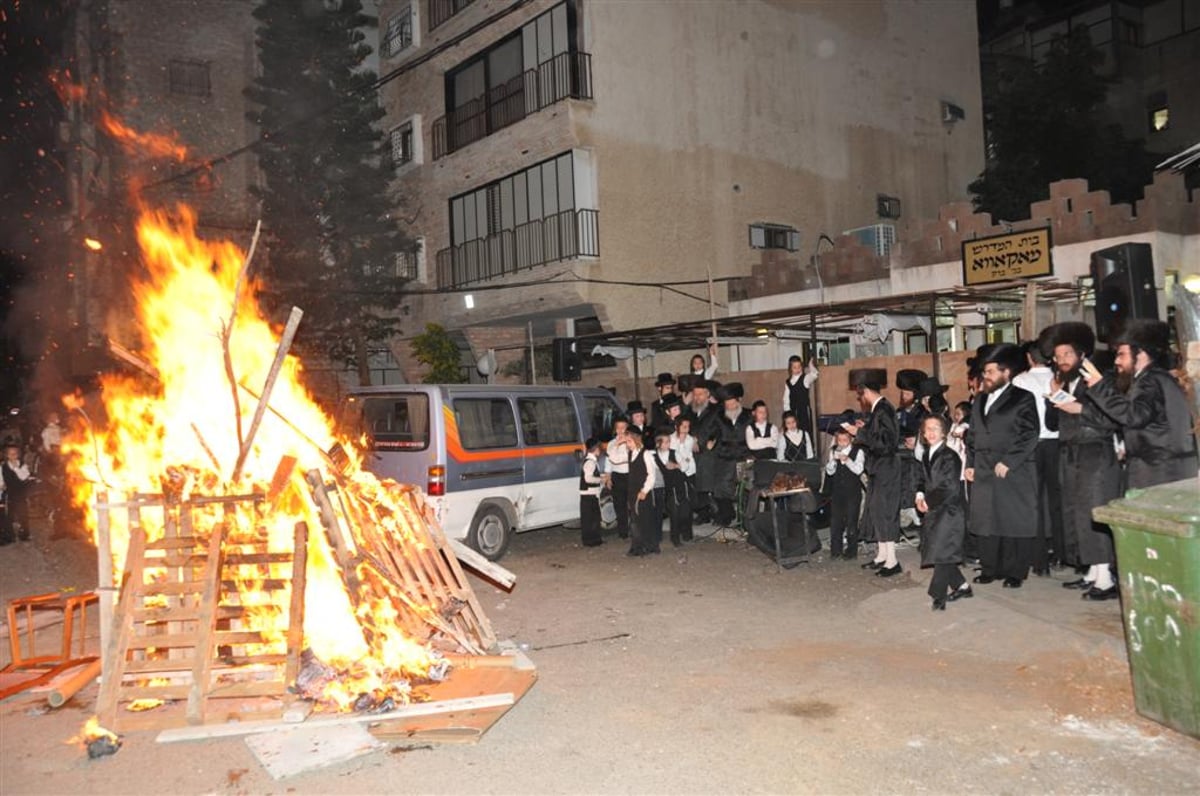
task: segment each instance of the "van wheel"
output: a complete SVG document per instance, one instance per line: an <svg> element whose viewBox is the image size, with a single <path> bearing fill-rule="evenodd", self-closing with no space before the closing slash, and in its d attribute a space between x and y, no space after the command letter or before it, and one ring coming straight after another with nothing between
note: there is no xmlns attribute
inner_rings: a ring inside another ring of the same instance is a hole
<svg viewBox="0 0 1200 796"><path fill-rule="evenodd" d="M498 561L503 557L510 543L512 532L507 516L498 506L488 506L480 509L473 522L467 538L469 545L491 561Z"/></svg>

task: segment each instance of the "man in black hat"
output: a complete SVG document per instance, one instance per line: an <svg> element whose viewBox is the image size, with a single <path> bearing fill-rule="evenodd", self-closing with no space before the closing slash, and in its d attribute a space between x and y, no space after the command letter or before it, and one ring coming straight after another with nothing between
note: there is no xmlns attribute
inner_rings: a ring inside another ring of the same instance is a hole
<svg viewBox="0 0 1200 796"><path fill-rule="evenodd" d="M1057 371L1048 391L1046 421L1048 426L1058 430L1063 490L1062 513L1065 530L1065 540L1062 548L1070 563L1089 567L1085 576L1064 584L1066 588L1085 589L1085 599L1115 599L1118 592L1110 570L1116 556L1110 529L1092 519L1092 509L1121 496L1121 469L1113 439L1120 429L1119 425L1103 413L1089 397L1089 389L1080 372L1082 361L1094 352L1094 332L1085 323L1065 322L1046 329Z"/></svg>
<svg viewBox="0 0 1200 796"><path fill-rule="evenodd" d="M811 388L819 376L815 361L811 359L806 366L800 356L792 355L788 361L788 375L784 385L782 401L783 412L794 412L800 428L811 436L812 430L812 413L810 395Z"/></svg>
<svg viewBox="0 0 1200 796"><path fill-rule="evenodd" d="M854 369L849 372L850 387L855 390L863 412L867 414L867 419L843 423L841 427L851 434L856 443L866 453L867 493L860 528L867 541L877 541L876 559L863 565L863 569L872 569L878 576L891 577L903 571L896 557L896 544L900 537L901 470L898 452L900 440L896 409L880 394L887 381L886 369Z"/></svg>
<svg viewBox="0 0 1200 796"><path fill-rule="evenodd" d="M1037 525L1037 474L1034 456L1040 427L1035 399L1031 393L1011 384L1011 378L1024 369L1025 357L1019 346L1005 343L978 357L982 360L982 392L973 402L971 423L967 433L967 458L964 476L972 485L969 504L970 532L979 537L981 572L973 581L984 585L1000 578L1006 588L1020 588L1029 571Z"/></svg>
<svg viewBox="0 0 1200 796"><path fill-rule="evenodd" d="M897 421L900 428L916 430L920 428L921 422L927 413L926 409L918 400L921 383L929 377L924 371L917 369L900 369L896 375L896 385L899 391L899 403L896 409L897 415Z"/></svg>
<svg viewBox="0 0 1200 796"><path fill-rule="evenodd" d="M1059 434L1048 422L1046 397L1052 393L1051 384L1054 375L1047 363L1053 356L1053 347L1047 335L1048 330L1043 330L1037 341L1030 341L1021 345L1026 358L1027 369L1013 377L1012 384L1033 393L1039 414L1039 437L1035 453L1038 481L1038 529L1032 560L1033 572L1041 577L1049 575L1052 555L1057 558L1061 556L1063 545L1062 494L1059 471Z"/></svg>
<svg viewBox="0 0 1200 796"><path fill-rule="evenodd" d="M722 407L716 418L717 437L715 446L716 458L713 483L713 494L716 506L715 524L725 527L732 527L736 521L735 501L737 484L737 462L746 460L750 455L746 440L747 429L752 423L751 415L742 407L741 400L744 396L744 387L739 383L728 383L718 388L716 396Z"/></svg>
<svg viewBox="0 0 1200 796"><path fill-rule="evenodd" d="M1121 425L1124 435L1129 488L1141 488L1196 477L1198 468L1196 439L1192 431L1192 420L1186 397L1178 382L1167 369L1170 353L1168 324L1159 321L1131 320L1117 342L1116 379L1104 375L1088 361L1083 364L1083 376L1090 390L1090 397L1104 413ZM1130 383L1127 391L1118 390L1117 381Z"/></svg>
<svg viewBox="0 0 1200 796"><path fill-rule="evenodd" d="M675 394L676 378L669 372L658 373L655 383L659 396L651 405L649 415L649 425L653 430L671 424L666 415L666 408L663 401L668 397Z"/></svg>
<svg viewBox="0 0 1200 796"><path fill-rule="evenodd" d="M712 522L714 508L713 493L717 467L716 444L719 436L718 423L719 408L713 401L713 393L721 386L716 382L695 378L693 385L691 406L686 410L692 422L690 431L697 442L698 450L695 456L696 470L695 478L696 498L694 521L697 525Z"/></svg>

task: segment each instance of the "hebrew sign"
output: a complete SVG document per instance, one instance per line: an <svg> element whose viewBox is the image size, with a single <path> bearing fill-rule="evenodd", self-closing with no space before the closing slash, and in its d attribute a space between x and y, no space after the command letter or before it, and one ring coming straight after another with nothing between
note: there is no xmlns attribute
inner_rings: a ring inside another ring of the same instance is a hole
<svg viewBox="0 0 1200 796"><path fill-rule="evenodd" d="M1053 275L1050 229L1046 227L965 241L962 244L963 284L968 286Z"/></svg>

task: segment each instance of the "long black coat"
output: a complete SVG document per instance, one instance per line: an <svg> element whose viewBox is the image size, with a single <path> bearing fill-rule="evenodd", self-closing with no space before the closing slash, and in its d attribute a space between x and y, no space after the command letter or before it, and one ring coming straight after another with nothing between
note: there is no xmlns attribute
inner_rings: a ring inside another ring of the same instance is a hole
<svg viewBox="0 0 1200 796"><path fill-rule="evenodd" d="M901 464L898 457L899 433L895 409L885 398L880 398L855 437L855 443L866 452L865 472L868 476L866 498L860 524L860 534L862 539L884 542L898 541L900 534L899 516L901 499Z"/></svg>
<svg viewBox="0 0 1200 796"><path fill-rule="evenodd" d="M923 567L939 564L957 564L963 561L963 548L966 529L966 508L960 478L963 459L954 451L942 443L926 465L921 463L921 480L918 491L923 492L928 508L922 524L921 562Z"/></svg>
<svg viewBox="0 0 1200 796"><path fill-rule="evenodd" d="M743 407L732 422L723 411L718 411L716 427L718 431L717 445L714 449L717 455L714 476L713 492L716 497L733 499L736 494L737 462L746 460L749 456L749 449L746 443L746 429L752 424L752 415Z"/></svg>
<svg viewBox="0 0 1200 796"><path fill-rule="evenodd" d="M1111 530L1092 519L1092 509L1121 496L1121 469L1114 447L1114 435L1120 431L1119 425L1101 411L1091 399L1085 380L1079 379L1072 393L1082 408L1079 414L1063 413L1047 401L1046 428L1059 431L1064 539L1068 560L1076 560L1085 565L1111 563L1115 560Z"/></svg>
<svg viewBox="0 0 1200 796"><path fill-rule="evenodd" d="M710 403L700 414L689 412L692 422L691 434L697 440L699 449L695 456L697 470L695 480L696 491L709 493L713 492L717 460L715 445L711 451L707 444L710 440L715 442L718 438L717 417L720 411L716 405Z"/></svg>
<svg viewBox="0 0 1200 796"><path fill-rule="evenodd" d="M1175 379L1167 371L1150 366L1135 378L1127 393L1123 394L1116 388L1111 377L1106 377L1091 388L1091 398L1102 411L1122 427L1125 441L1129 488L1142 488L1197 476L1196 442L1191 430L1191 420L1186 398Z"/></svg>
<svg viewBox="0 0 1200 796"><path fill-rule="evenodd" d="M974 469L974 479L970 493L969 514L970 532L980 536L993 535L1014 538L1032 538L1036 537L1038 512L1036 464L1034 454L1040 431L1036 400L1031 392L1011 384L997 399L985 416L984 409L988 393L982 393L974 399L970 425L966 436L967 454L966 466ZM994 470L997 463L1004 463L1009 469L1005 478L996 477Z"/></svg>

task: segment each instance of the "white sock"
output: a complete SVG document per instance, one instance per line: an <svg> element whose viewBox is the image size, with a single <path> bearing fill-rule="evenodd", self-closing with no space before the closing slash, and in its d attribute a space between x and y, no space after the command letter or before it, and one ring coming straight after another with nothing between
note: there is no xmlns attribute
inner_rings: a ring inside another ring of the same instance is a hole
<svg viewBox="0 0 1200 796"><path fill-rule="evenodd" d="M890 568L895 567L898 563L896 555L896 542L881 542L880 545L883 549L885 557L884 562L885 567Z"/></svg>
<svg viewBox="0 0 1200 796"><path fill-rule="evenodd" d="M1095 564L1097 565L1090 565L1088 572L1083 579L1090 583L1095 584L1101 576L1100 574L1102 569L1107 569L1107 565Z"/></svg>
<svg viewBox="0 0 1200 796"><path fill-rule="evenodd" d="M1092 569L1095 571L1094 588L1101 590L1106 590L1111 588L1115 585L1109 564L1094 565Z"/></svg>

